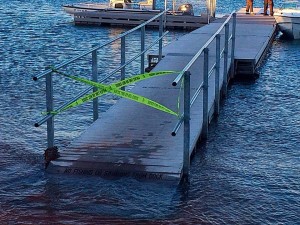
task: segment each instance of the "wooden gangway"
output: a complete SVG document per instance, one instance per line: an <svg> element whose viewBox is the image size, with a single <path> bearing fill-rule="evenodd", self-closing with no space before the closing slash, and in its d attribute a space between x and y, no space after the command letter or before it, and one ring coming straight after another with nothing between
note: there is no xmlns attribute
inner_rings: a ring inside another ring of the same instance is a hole
<svg viewBox="0 0 300 225"><path fill-rule="evenodd" d="M47 168L47 172L75 175L93 175L106 178L127 176L131 176L138 179L162 180L179 182L183 174L183 164L184 134L182 126L175 136L170 135L178 121L177 117L135 102L125 99L121 99L107 111L65 149L60 152L60 157L50 162ZM247 67L249 73L256 69L273 39L276 32L276 25L273 17L264 17L258 13L254 16L245 15L243 9L237 14L235 42L235 68L232 67L230 51L230 47L226 59L220 65L220 75L218 85L215 84L217 74L213 71L208 79L208 110L207 114L209 122L218 112L218 100L216 100L218 93L226 91L227 80L233 77L232 70L236 73L241 73L239 66L243 60L243 75ZM225 19L221 18L182 37L163 48L163 58L152 71L162 71L166 70L181 71L222 25ZM157 77L139 82L130 91L144 96L175 110L177 109L178 97L180 96L180 109L182 113L183 98L178 84L175 88L172 83L179 73L175 73L170 75ZM190 125L189 158L192 154L198 141L206 136L207 132L203 118L203 92L190 109ZM201 55L190 68L190 84L191 96L197 91L197 87L203 82L203 74L205 63ZM208 56L210 67L216 57L216 39L208 48L209 54ZM221 47L225 46L224 37L226 33L223 29L220 33L221 39L220 43ZM231 31L234 26L230 26Z"/></svg>

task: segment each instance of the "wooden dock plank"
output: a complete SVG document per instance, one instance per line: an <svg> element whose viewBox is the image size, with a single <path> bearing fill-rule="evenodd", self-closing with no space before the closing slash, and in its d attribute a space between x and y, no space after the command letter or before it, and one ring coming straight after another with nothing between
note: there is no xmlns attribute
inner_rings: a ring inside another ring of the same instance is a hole
<svg viewBox="0 0 300 225"><path fill-rule="evenodd" d="M126 99L120 99L117 103L104 113L84 132L65 149L57 160L51 161L47 169L49 172L70 174L93 175L104 177L132 176L138 179L166 180L179 182L182 176L183 152L183 129L180 129L176 137L170 135L177 121L177 117ZM170 70L181 71L193 56L215 32L221 26L221 21L215 22L194 31L180 38L163 49L164 58L157 64L153 71ZM269 42L274 30L272 24L246 23L243 15L238 15L238 19L243 18L243 26L237 25L237 43L236 56L255 61L266 47L264 43ZM137 83L130 91L158 102L176 111L180 87L174 87L170 85L178 73L157 77ZM191 154L202 130L202 99L201 94L191 109L191 135L190 140L191 144L190 153ZM192 95L202 81L203 62L202 57L191 68L191 83ZM214 98L215 92L214 88L209 88L209 101L210 117L212 117L214 109ZM210 48L210 59L215 58L214 44ZM214 87L214 72L209 79L209 87ZM259 31L254 35L249 33L254 26ZM183 99L181 95L180 102L181 107ZM249 42L248 48L243 47ZM223 74L223 64L220 72ZM221 79L219 90L223 83ZM182 107L178 110L182 113ZM214 60L210 60L211 65ZM248 17L249 21L253 19Z"/></svg>

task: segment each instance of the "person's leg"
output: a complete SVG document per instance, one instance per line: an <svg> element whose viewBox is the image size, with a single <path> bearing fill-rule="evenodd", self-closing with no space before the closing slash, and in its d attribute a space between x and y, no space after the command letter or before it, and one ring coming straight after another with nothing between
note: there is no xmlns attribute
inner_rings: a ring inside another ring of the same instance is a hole
<svg viewBox="0 0 300 225"><path fill-rule="evenodd" d="M264 0L264 15L267 15L268 4L268 0Z"/></svg>
<svg viewBox="0 0 300 225"><path fill-rule="evenodd" d="M250 9L249 1L251 0L246 0L246 14L249 13L249 7Z"/></svg>
<svg viewBox="0 0 300 225"><path fill-rule="evenodd" d="M268 5L269 5L270 15L271 16L273 16L274 12L273 11L273 0L269 0Z"/></svg>
<svg viewBox="0 0 300 225"><path fill-rule="evenodd" d="M254 14L253 13L253 0L249 0L250 9L250 13Z"/></svg>

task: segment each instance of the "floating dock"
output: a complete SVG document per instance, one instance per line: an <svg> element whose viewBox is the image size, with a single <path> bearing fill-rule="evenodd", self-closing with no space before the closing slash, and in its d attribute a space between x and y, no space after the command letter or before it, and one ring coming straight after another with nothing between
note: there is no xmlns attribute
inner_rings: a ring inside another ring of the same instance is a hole
<svg viewBox="0 0 300 225"><path fill-rule="evenodd" d="M245 14L245 8L243 8L237 12L236 39L236 47L234 60L235 65L233 74L242 78L253 78L253 76L257 76L257 70L261 64L264 57L269 48L272 44L278 29L276 25L276 22L273 16L263 16L263 9L255 8L254 11L255 15ZM181 43L183 39L179 39L163 49L163 56L171 54L174 48L173 44L174 45L182 46L184 48L185 43ZM157 61L158 57L158 53L149 53L149 68L156 64L150 61ZM219 24L225 21L226 18L220 18L213 22L213 24ZM203 27L196 32L202 31L204 32L208 27L212 28L212 26ZM191 35L186 35L187 38ZM194 32L191 32L192 35Z"/></svg>
<svg viewBox="0 0 300 225"><path fill-rule="evenodd" d="M250 15L245 14L245 8L242 8L238 13L236 40L235 65L235 74L242 77L256 75L257 71L263 60L273 41L278 30L275 20L273 16L263 16L263 9L255 8L254 11L255 15Z"/></svg>
<svg viewBox="0 0 300 225"><path fill-rule="evenodd" d="M74 21L75 25L89 25L102 26L106 25L119 26L136 26L150 19L161 12L160 10L150 10L116 9L111 10L84 11L74 12ZM181 15L177 15L169 13L166 16L165 26L168 28L179 29L195 29L207 24L208 20L207 14L201 16ZM158 27L159 25L159 20L156 20L149 24L149 26ZM211 17L210 20L214 20Z"/></svg>
<svg viewBox="0 0 300 225"><path fill-rule="evenodd" d="M178 119L174 116L126 99L120 99L117 103L104 113L82 134L70 144L67 148L60 152L60 157L50 162L46 170L52 173L59 173L71 175L91 175L107 178L113 178L125 176L129 176L139 179L161 180L178 182L182 179L183 165L183 128L181 128L175 138L171 133ZM236 33L235 70L233 74L230 67L225 72L231 75L238 74L254 73L268 50L276 33L276 24L274 18L261 15L258 8L255 16L246 15L243 8L237 15ZM163 49L164 58L154 67L153 71L174 70L180 72L192 58L220 27L225 19L217 19L212 23L195 30L170 44ZM137 83L130 91L161 103L171 109L177 109L177 100L180 87L172 87L171 83L177 74L157 77ZM190 155L191 157L202 132L202 98L199 98L191 109L190 132ZM191 90L195 88L203 78L203 65L200 61L191 68ZM209 120L214 117L214 91L209 91ZM209 78L209 86L213 86L213 78ZM220 91L224 88L220 81ZM222 65L221 72L225 70ZM211 57L215 57L212 53Z"/></svg>

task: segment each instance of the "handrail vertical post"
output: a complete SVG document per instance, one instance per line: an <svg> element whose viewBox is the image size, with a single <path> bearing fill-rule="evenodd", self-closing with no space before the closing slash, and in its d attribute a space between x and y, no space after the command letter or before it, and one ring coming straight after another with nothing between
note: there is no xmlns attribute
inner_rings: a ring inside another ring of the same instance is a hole
<svg viewBox="0 0 300 225"><path fill-rule="evenodd" d="M203 122L202 133L202 137L205 139L207 139L208 133L208 74L209 56L208 58L209 53L209 49L205 47L204 52L204 59L203 78Z"/></svg>
<svg viewBox="0 0 300 225"><path fill-rule="evenodd" d="M216 58L215 75L215 100L214 109L215 115L219 115L220 101L220 89L219 91L220 85L220 50L220 39L221 35L219 34L217 34L216 37Z"/></svg>
<svg viewBox="0 0 300 225"><path fill-rule="evenodd" d="M224 56L224 66L223 83L223 95L225 95L227 94L227 90L228 74L228 48L229 32L229 26L228 22L225 26L225 39Z"/></svg>
<svg viewBox="0 0 300 225"><path fill-rule="evenodd" d="M145 27L144 25L141 29L141 51L142 53L145 49ZM141 67L140 71L141 70L140 72L141 74L144 73L145 69L145 56L144 52L141 56Z"/></svg>
<svg viewBox="0 0 300 225"><path fill-rule="evenodd" d="M232 30L232 38L231 45L232 43L231 50L231 77L234 77L235 73L235 65L234 61L235 51L235 45L236 35L235 37L236 31L236 13L233 13Z"/></svg>
<svg viewBox="0 0 300 225"><path fill-rule="evenodd" d="M52 72L48 72L50 73L46 74L46 106L47 112L49 112L53 111L54 107L53 100L53 87ZM47 140L48 148L50 148L54 146L54 115L47 120Z"/></svg>
<svg viewBox="0 0 300 225"><path fill-rule="evenodd" d="M94 50L92 53L92 79L94 82L98 82L98 74L97 57L97 50ZM93 101L93 121L96 121L98 118L98 102L98 98L94 98ZM95 87L93 87L93 92L96 92L97 90L97 88Z"/></svg>
<svg viewBox="0 0 300 225"><path fill-rule="evenodd" d="M183 159L183 177L186 178L187 178L189 174L190 160L190 152L189 154L190 148L190 72L188 71L187 70L184 74L184 140Z"/></svg>
<svg viewBox="0 0 300 225"><path fill-rule="evenodd" d="M162 14L159 18L159 38L161 38L159 41L159 60L158 58L159 62L162 58L162 41L163 41L161 37L162 37L163 33L163 16Z"/></svg>
<svg viewBox="0 0 300 225"><path fill-rule="evenodd" d="M121 39L121 64L122 66L125 65L125 36L122 36ZM125 67L122 67L121 72L121 80L124 80L125 78ZM125 87L121 87L121 90L125 90Z"/></svg>
<svg viewBox="0 0 300 225"><path fill-rule="evenodd" d="M165 9L165 13L163 15L163 27L165 31L167 24L167 12Z"/></svg>

